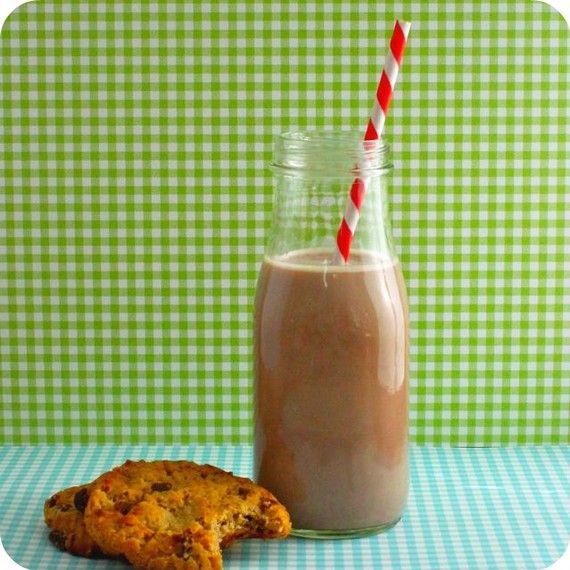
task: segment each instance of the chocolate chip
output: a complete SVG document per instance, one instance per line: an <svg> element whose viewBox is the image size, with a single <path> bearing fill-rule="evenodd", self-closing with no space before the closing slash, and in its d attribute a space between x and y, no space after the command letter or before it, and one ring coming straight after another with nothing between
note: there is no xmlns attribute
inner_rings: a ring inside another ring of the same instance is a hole
<svg viewBox="0 0 570 570"><path fill-rule="evenodd" d="M48 501L47 506L51 508L55 506L57 502L57 495L53 495Z"/></svg>
<svg viewBox="0 0 570 570"><path fill-rule="evenodd" d="M165 482L160 482L156 483L152 483L151 490L154 491L161 492L170 490L172 487L171 483Z"/></svg>
<svg viewBox="0 0 570 570"><path fill-rule="evenodd" d="M65 550L66 535L59 531L53 530L49 534L48 538L57 548L61 550Z"/></svg>
<svg viewBox="0 0 570 570"><path fill-rule="evenodd" d="M75 494L74 499L74 505L77 510L82 513L84 512L88 502L89 494L87 488L83 488Z"/></svg>
<svg viewBox="0 0 570 570"><path fill-rule="evenodd" d="M116 504L116 509L124 515L128 514L133 507L134 506L132 503L126 502L120 502Z"/></svg>
<svg viewBox="0 0 570 570"><path fill-rule="evenodd" d="M192 544L192 540L187 536L183 534L176 534L172 536L174 551L174 553L176 556L185 560L189 560L192 556L193 552Z"/></svg>
<svg viewBox="0 0 570 570"><path fill-rule="evenodd" d="M250 490L244 487L239 487L237 491L240 498L245 499L250 494Z"/></svg>

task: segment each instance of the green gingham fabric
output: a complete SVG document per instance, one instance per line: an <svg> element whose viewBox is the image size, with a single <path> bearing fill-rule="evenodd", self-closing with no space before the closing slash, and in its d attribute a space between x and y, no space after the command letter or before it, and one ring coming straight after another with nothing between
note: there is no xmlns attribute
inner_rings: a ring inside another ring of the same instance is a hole
<svg viewBox="0 0 570 570"><path fill-rule="evenodd" d="M252 311L256 277L271 216L272 180L268 168L275 134L293 128L350 128L363 132L396 16L413 23L385 134L392 143L396 165L391 194L394 233L408 285L411 308L411 437L418 443L471 445L568 443L569 439L570 375L568 300L569 209L569 30L559 13L538 1L431 2L115 2L38 0L21 6L5 23L0 38L1 119L0 256L0 441L9 444L72 443L238 443L252 440Z"/></svg>
<svg viewBox="0 0 570 570"><path fill-rule="evenodd" d="M567 506L570 501L570 446L519 447L472 449L423 446L411 449L411 492L402 520L386 534L351 540L312 540L291 538L281 541L249 540L238 542L224 552L224 569L229 570L374 570L383 569L436 570L542 570L561 557L568 543L570 516ZM55 491L93 478L128 457L186 459L212 463L241 475L251 476L253 451L247 446L141 446L46 447L42 446L0 448L0 534L5 549L15 561L30 570L126 570L122 562L103 560L87 560L58 551L47 539L48 530L42 522L42 503Z"/></svg>

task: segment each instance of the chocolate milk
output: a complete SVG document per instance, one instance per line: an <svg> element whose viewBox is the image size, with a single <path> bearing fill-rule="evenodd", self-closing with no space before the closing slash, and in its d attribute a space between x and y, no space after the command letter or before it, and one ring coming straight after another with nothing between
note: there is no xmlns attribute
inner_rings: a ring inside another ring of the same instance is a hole
<svg viewBox="0 0 570 570"><path fill-rule="evenodd" d="M407 447L408 361L408 310L404 283L398 262L369 253L353 251L349 265L329 266L330 251L314 249L299 251L264 261L259 278L255 309L255 362L256 396L255 475L258 482L273 492L288 508L296 529L351 530L388 525L399 519L404 508L408 489Z"/></svg>

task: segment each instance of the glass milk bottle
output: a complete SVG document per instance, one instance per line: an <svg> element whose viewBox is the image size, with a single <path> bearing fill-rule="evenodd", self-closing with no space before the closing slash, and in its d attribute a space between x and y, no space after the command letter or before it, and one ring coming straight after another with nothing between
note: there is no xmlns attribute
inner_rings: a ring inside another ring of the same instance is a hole
<svg viewBox="0 0 570 570"><path fill-rule="evenodd" d="M319 538L358 536L384 531L398 522L404 509L408 491L407 431L408 427L408 309L404 282L390 234L387 194L392 165L389 147L382 141L363 142L355 132L320 132L286 133L277 138L272 166L275 175L273 222L259 276L255 304L254 347L255 389L255 479L281 499L291 514L295 535ZM347 263L337 261L335 237L355 174L365 181L366 194Z"/></svg>

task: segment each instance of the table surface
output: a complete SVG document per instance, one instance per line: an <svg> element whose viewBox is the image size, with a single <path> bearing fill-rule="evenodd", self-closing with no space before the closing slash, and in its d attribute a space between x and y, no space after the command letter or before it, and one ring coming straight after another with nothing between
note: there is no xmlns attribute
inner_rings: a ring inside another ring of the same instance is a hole
<svg viewBox="0 0 570 570"><path fill-rule="evenodd" d="M225 569L363 568L514 569L543 569L562 556L570 537L570 446L554 447L461 448L417 447L410 449L411 489L407 509L401 522L386 534L359 539L317 541L293 538L282 541L253 540L238 542L224 552ZM46 447L0 447L0 535L6 550L16 562L31 570L67 569L118 570L128 567L121 562L84 560L58 551L48 542L42 513L43 501L56 490L90 480L103 471L128 459L184 458L214 464L240 475L251 476L252 454L249 446L198 446L176 447L144 446Z"/></svg>

